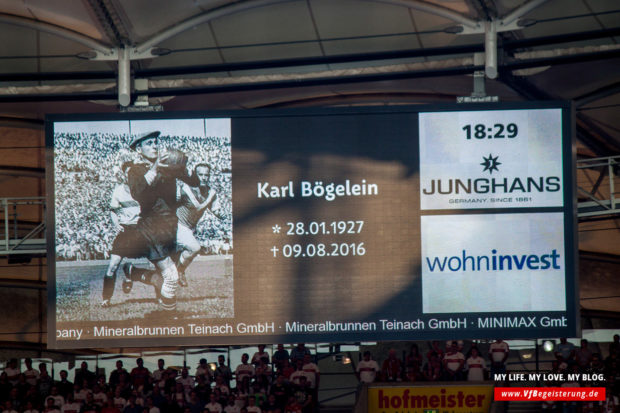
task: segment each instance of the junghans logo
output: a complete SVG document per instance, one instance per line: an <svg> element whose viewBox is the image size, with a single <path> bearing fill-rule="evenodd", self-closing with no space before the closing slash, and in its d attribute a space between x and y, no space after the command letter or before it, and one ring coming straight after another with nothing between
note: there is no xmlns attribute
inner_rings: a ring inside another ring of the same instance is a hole
<svg viewBox="0 0 620 413"><path fill-rule="evenodd" d="M432 195L437 193L442 195L457 194L517 193L546 192L556 192L561 189L560 182L560 177L555 176L539 177L528 177L496 178L460 179L457 178L445 180L437 179L430 179L430 185L422 189L423 195ZM499 156L494 156L490 153L488 157L483 156L483 162L479 164L484 167L483 173L487 171L492 175L494 170L499 173L498 166L502 164L498 160Z"/></svg>
<svg viewBox="0 0 620 413"><path fill-rule="evenodd" d="M484 161L480 165L484 166L483 172L488 170L491 175L493 171L494 170L499 172L498 165L501 165L501 163L497 161L498 157L499 156L493 157L490 153L488 158L487 158L483 156Z"/></svg>

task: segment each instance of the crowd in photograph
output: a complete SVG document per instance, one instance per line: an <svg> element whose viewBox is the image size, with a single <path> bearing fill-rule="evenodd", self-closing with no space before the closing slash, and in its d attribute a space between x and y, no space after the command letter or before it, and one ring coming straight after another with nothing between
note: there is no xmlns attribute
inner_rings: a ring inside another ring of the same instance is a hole
<svg viewBox="0 0 620 413"><path fill-rule="evenodd" d="M58 260L85 260L108 259L110 249L117 232L110 217L110 200L114 188L119 182L118 175L122 164L126 162L141 162L137 154L129 148L129 135L109 133L58 133L54 135L55 145L54 149L56 254ZM159 136L160 149L164 151L171 148L184 150L188 157L188 175L198 163L208 163L211 167L211 185L217 192L218 201L212 213L207 213L198 224L195 233L206 254L231 252L232 246L231 160L230 139L217 137Z"/></svg>
<svg viewBox="0 0 620 413"><path fill-rule="evenodd" d="M235 369L222 354L210 363L203 358L196 367L168 367L161 358L156 369L149 371L139 357L133 369L125 369L122 360L116 361L116 368L107 375L91 371L85 361L73 374L72 382L66 369L59 373L60 380L52 380L44 362L34 369L31 359L25 359L23 369L12 359L0 375L0 402L3 406L2 413L260 413L307 413L316 412L321 375L316 358L302 342L289 351L280 343L270 356L262 344L252 356L245 352ZM379 363L369 351L364 351L360 361L353 364L360 385L376 382L441 382L494 380L494 374L506 373L510 349L505 341L497 340L489 344L486 352L480 351L476 343L470 343L465 350L463 340L445 342L434 341L422 352L414 342L404 355L391 348L386 354L378 355ZM605 378L597 382L572 382L544 383L548 385L576 387L584 386L607 387L608 392L605 411L600 403L582 404L566 404L547 402L540 407L547 411L566 411L566 407L576 407L567 411L598 412L614 412L618 409L620 338L617 334L609 346L609 355L604 358L590 350L588 340L583 340L578 348L563 338L555 348L551 371L559 373L579 372Z"/></svg>

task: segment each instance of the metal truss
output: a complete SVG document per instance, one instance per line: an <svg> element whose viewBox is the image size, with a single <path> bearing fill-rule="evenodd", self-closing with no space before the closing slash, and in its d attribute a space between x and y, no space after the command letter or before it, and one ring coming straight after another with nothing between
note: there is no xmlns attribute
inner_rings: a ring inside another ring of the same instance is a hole
<svg viewBox="0 0 620 413"><path fill-rule="evenodd" d="M582 219L590 217L601 217L620 213L620 203L617 190L620 186L619 174L620 168L620 155L582 160L578 160L577 165L578 179L577 188L579 200L578 205L578 217Z"/></svg>
<svg viewBox="0 0 620 413"><path fill-rule="evenodd" d="M26 254L32 256L46 254L45 226L45 197L22 197L20 198L0 198L0 206L2 213L2 221L0 225L1 236L0 237L0 255L22 255Z"/></svg>
<svg viewBox="0 0 620 413"><path fill-rule="evenodd" d="M2 212L2 221L0 225L0 256L21 255L41 256L46 254L45 223L45 197L24 197L20 198L0 198L0 208ZM577 161L577 188L579 200L578 205L578 219L583 220L591 218L610 218L620 213L620 199L616 188L620 188L620 155L582 160Z"/></svg>

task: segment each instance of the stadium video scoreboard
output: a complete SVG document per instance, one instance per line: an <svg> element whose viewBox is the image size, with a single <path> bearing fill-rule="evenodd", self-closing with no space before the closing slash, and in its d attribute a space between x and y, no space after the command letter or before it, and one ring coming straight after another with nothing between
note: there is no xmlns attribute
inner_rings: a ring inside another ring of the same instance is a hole
<svg viewBox="0 0 620 413"><path fill-rule="evenodd" d="M248 344L263 342L323 342L476 338L535 338L577 335L575 164L572 110L566 101L459 105L210 112L56 115L47 117L48 177L48 237L49 345L58 348L161 345Z"/></svg>

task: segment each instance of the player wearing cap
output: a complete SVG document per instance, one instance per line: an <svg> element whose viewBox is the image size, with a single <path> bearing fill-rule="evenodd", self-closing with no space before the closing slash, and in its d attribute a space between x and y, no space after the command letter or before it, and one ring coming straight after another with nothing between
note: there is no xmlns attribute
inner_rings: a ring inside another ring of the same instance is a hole
<svg viewBox="0 0 620 413"><path fill-rule="evenodd" d="M169 164L169 155L160 152L158 144L159 131L155 131L136 136L129 146L140 155L144 163L134 165L128 171L128 183L132 197L140 204L141 216L137 224L137 229L141 237L140 245L144 254L154 265L156 270L147 282L155 286L156 292L159 296L161 307L165 310L176 310L176 294L178 278L177 268L171 256L175 252L176 246L177 217L176 212L176 178L182 178L173 174ZM130 263L125 268L126 274L131 278L132 267ZM180 173L178 168L175 172Z"/></svg>

